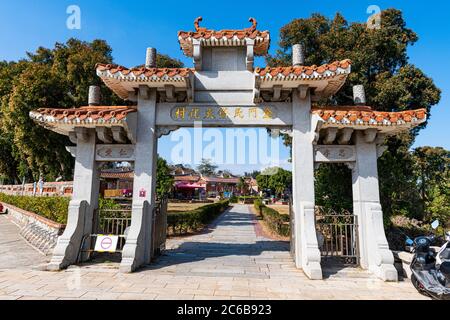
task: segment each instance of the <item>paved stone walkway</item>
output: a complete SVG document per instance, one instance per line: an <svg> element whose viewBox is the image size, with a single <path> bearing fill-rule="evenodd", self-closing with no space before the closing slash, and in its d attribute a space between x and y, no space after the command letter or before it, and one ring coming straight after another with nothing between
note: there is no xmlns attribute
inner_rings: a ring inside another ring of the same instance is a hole
<svg viewBox="0 0 450 320"><path fill-rule="evenodd" d="M117 264L90 265L81 267L72 267L62 272L52 272L18 269L14 267L0 270L0 299L244 299L415 299L423 299L408 281L396 283L384 283L364 271L356 269L336 270L327 270L327 279L320 281L312 281L306 278L302 271L296 269L288 251L288 243L275 241L259 236L255 232L255 222L247 206L237 205L219 218L214 227L199 235L169 240L167 254L159 258L156 263L134 274L122 274L117 271Z"/></svg>
<svg viewBox="0 0 450 320"><path fill-rule="evenodd" d="M20 228L15 224L5 215L0 215L0 269L27 269L31 267L37 267L47 262L47 258L42 254L26 242L19 234Z"/></svg>

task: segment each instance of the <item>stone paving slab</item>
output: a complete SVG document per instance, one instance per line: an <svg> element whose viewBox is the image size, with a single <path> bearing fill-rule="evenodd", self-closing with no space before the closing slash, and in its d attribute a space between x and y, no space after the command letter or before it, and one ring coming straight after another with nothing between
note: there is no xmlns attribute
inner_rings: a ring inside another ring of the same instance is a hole
<svg viewBox="0 0 450 320"><path fill-rule="evenodd" d="M35 249L24 240L19 234L20 232L20 228L10 220L8 216L4 215L0 215L0 269L23 268L37 267L48 262L48 258Z"/></svg>
<svg viewBox="0 0 450 320"><path fill-rule="evenodd" d="M219 218L212 229L202 234L168 240L168 253L158 259L156 263L132 274L119 273L117 264L88 265L80 267L71 267L67 270L59 272L36 271L35 266L45 262L46 258L30 247L18 236L18 228L5 218L0 216L0 233L14 242L8 243L8 239L2 238L4 245L0 244L0 252L9 252L9 260L0 260L0 300L55 300L75 299L86 300L141 300L160 300L183 299L193 300L272 299L282 300L299 299L426 299L415 290L410 282L386 283L376 278L368 272L360 269L328 270L329 275L324 280L314 281L308 279L301 270L296 269L288 251L289 243L269 239L255 232L255 222L254 217L247 206L237 205ZM15 251L19 259L14 260Z"/></svg>

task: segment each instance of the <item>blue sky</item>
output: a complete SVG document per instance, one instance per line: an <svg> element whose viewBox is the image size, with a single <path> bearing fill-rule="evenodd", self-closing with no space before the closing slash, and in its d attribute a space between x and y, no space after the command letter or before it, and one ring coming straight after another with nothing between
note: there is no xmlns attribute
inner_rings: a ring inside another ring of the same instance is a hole
<svg viewBox="0 0 450 320"><path fill-rule="evenodd" d="M144 63L146 46L156 47L158 51L180 59L190 67L193 63L181 53L177 41L177 30L193 30L193 21L198 16L204 16L203 25L211 29L232 28L238 29L249 26L248 17L255 17L258 21L260 30L270 30L272 39L271 53L277 49L278 29L295 18L308 17L314 11L332 18L336 12L340 12L350 21L366 21L369 16L366 11L369 5L376 5L383 9L394 7L402 10L408 27L412 28L419 36L419 41L409 49L410 62L421 68L428 76L432 77L437 85L442 91L441 103L433 108L432 115L427 128L421 132L416 141L415 146L429 145L450 148L448 122L450 118L450 84L447 78L447 65L450 54L450 1L434 1L328 0L314 1L310 0L282 1L148 1L130 0L126 1L48 0L32 0L2 1L0 8L0 60L15 60L25 57L25 52L34 50L39 46L52 47L57 41L62 42L73 36L82 40L105 39L112 46L115 62L130 67ZM66 28L67 15L66 10L69 5L77 5L81 8L82 30L70 30ZM160 141L159 151L162 156L168 158L174 144L168 136ZM230 169L240 172L251 170L254 166L240 165ZM282 147L280 156L283 160L288 158L288 150ZM260 58L256 64L263 65L264 61Z"/></svg>

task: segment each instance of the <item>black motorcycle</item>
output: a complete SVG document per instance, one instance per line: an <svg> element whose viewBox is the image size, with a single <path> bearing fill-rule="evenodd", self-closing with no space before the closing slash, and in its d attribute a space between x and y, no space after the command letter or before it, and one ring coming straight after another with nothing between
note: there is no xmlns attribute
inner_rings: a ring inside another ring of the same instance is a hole
<svg viewBox="0 0 450 320"><path fill-rule="evenodd" d="M449 231L446 235L446 242L436 253L430 246L436 241L436 237L434 235L417 237L413 240L407 238L407 245L410 245L412 249L411 251L415 253L410 266L412 273L411 280L415 288L422 294L437 300L450 300L450 234Z"/></svg>

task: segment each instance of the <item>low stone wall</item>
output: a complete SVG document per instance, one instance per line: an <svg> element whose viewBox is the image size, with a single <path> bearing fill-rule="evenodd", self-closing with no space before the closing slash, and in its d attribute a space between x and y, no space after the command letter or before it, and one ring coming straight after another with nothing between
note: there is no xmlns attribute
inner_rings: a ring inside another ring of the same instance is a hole
<svg viewBox="0 0 450 320"><path fill-rule="evenodd" d="M0 192L5 194L12 195L37 196L64 196L69 197L72 195L73 187L73 182L44 182L42 193L38 185L34 191L34 184L16 185L0 185Z"/></svg>
<svg viewBox="0 0 450 320"><path fill-rule="evenodd" d="M8 216L21 227L20 234L33 246L45 254L51 253L56 244L58 236L62 234L65 228L65 225L57 223L34 213L30 212L2 202L3 206L7 209Z"/></svg>

